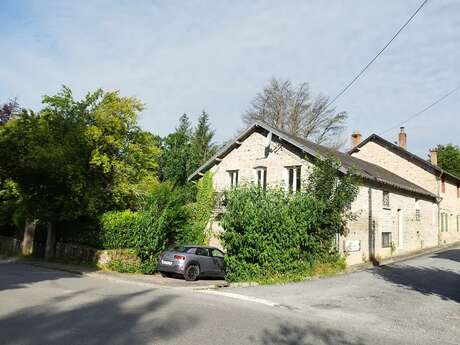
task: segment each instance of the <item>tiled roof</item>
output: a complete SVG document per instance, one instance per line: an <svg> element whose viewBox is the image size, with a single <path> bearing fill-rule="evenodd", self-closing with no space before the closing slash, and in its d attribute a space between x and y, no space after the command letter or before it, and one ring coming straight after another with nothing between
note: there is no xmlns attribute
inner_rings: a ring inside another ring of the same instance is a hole
<svg viewBox="0 0 460 345"><path fill-rule="evenodd" d="M238 143L242 141L259 128L271 133L301 150L312 157L318 157L323 158L329 156L334 157L340 161L342 165L342 172L350 171L354 174L363 179L391 186L398 189L430 197L436 199L436 195L405 179L379 166L362 160L345 153L309 141L292 135L260 121L258 121L240 134L235 140L223 148L213 157L194 172L188 179L193 180L197 178L224 157L231 151L238 146Z"/></svg>

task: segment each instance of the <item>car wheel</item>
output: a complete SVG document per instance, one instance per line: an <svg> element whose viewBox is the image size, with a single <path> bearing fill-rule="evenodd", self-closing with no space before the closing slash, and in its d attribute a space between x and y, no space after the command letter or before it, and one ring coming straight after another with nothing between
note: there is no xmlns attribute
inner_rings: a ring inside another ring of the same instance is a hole
<svg viewBox="0 0 460 345"><path fill-rule="evenodd" d="M195 281L199 276L200 271L199 266L192 264L187 267L184 273L184 277L186 281Z"/></svg>

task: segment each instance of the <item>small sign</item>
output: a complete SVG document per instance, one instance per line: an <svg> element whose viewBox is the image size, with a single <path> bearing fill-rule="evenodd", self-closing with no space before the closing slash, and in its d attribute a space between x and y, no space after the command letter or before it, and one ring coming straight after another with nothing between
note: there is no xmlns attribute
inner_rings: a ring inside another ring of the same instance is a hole
<svg viewBox="0 0 460 345"><path fill-rule="evenodd" d="M346 240L344 246L345 251L348 252L353 252L360 251L361 249L361 241L359 240Z"/></svg>

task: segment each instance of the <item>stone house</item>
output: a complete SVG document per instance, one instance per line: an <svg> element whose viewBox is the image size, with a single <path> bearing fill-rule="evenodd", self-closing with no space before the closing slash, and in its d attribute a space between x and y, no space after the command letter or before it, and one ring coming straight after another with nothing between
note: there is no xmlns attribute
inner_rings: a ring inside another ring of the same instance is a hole
<svg viewBox="0 0 460 345"><path fill-rule="evenodd" d="M438 238L439 244L445 244L460 241L460 179L440 168L437 164L437 153L436 149L431 149L429 155L429 159L424 159L412 153L407 150L407 135L401 126L398 138L398 144L394 144L374 134L361 141L361 135L356 131L352 136L352 142L353 146L349 153L352 156L380 166L390 171L436 195L438 199L437 208L433 210L434 215L437 219L435 223L439 224L438 231Z"/></svg>
<svg viewBox="0 0 460 345"><path fill-rule="evenodd" d="M332 155L342 163L341 172L351 170L359 179L359 192L357 198L351 205L351 210L356 216L356 220L350 221L347 227L346 235L339 237L338 247L345 255L349 265L406 253L420 249L438 245L438 198L436 193L378 165L348 154L331 149L291 135L261 122L256 122L199 168L188 179L197 180L207 171L212 171L215 190L219 196L227 189L243 183L254 183L262 188L269 186L283 186L288 191L297 191L316 160ZM221 209L218 205L210 226L215 235L211 243L219 246L218 235L222 230L219 224L219 215Z"/></svg>

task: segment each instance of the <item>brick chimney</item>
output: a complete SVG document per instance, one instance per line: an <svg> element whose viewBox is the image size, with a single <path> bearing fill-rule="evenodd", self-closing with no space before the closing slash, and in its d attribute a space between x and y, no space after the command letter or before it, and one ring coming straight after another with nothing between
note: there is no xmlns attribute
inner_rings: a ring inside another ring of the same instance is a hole
<svg viewBox="0 0 460 345"><path fill-rule="evenodd" d="M404 149L406 150L407 148L407 135L404 130L405 129L404 127L400 127L399 140L399 146Z"/></svg>
<svg viewBox="0 0 460 345"><path fill-rule="evenodd" d="M438 153L437 148L431 148L430 151L429 156L431 164L436 165L437 165L438 157Z"/></svg>
<svg viewBox="0 0 460 345"><path fill-rule="evenodd" d="M362 136L359 131L354 131L351 136L352 144L352 148L356 147L357 145L361 143L362 137Z"/></svg>

